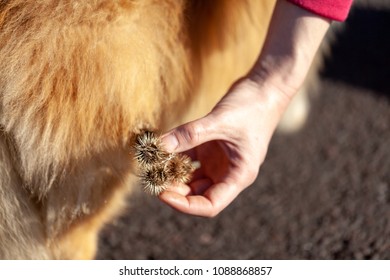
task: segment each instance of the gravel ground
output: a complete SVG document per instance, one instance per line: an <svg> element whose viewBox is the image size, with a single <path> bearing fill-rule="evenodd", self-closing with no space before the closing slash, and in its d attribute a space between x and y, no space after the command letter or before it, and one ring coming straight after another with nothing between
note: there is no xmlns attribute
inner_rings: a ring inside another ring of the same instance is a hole
<svg viewBox="0 0 390 280"><path fill-rule="evenodd" d="M268 155L256 182L239 196L223 213L212 219L194 217L181 214L164 205L156 199L140 193L129 199L129 209L125 215L102 232L97 259L390 259L390 64L390 1L357 1L344 27L338 31L332 47L332 55L326 60L319 91L312 103L311 113L305 128L292 135L275 135L271 143Z"/></svg>

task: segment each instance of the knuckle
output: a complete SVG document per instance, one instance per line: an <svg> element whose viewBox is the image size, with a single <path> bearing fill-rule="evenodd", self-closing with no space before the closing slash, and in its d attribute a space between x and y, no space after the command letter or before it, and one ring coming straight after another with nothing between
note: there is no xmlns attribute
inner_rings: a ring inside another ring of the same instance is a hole
<svg viewBox="0 0 390 280"><path fill-rule="evenodd" d="M249 185L253 183L254 183L258 176L259 170L259 168L257 168L253 166L254 167L249 168L246 173L246 177Z"/></svg>
<svg viewBox="0 0 390 280"><path fill-rule="evenodd" d="M210 218L213 218L219 215L227 205L215 205L214 203L214 206L208 214L209 219Z"/></svg>
<svg viewBox="0 0 390 280"><path fill-rule="evenodd" d="M187 124L187 126L181 132L182 139L187 143L191 144L195 144L199 142L201 131L201 126L195 122L194 122Z"/></svg>
<svg viewBox="0 0 390 280"><path fill-rule="evenodd" d="M206 216L208 218L213 218L217 216L220 212L219 210L213 210L209 212Z"/></svg>

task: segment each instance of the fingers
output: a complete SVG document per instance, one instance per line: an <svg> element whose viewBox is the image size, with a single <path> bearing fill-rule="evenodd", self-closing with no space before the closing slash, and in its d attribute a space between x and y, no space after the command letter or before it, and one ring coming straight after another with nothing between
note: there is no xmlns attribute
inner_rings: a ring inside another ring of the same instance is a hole
<svg viewBox="0 0 390 280"><path fill-rule="evenodd" d="M201 195L206 192L206 190L210 188L213 184L213 182L208 178L201 178L196 180L195 179L192 183L191 181L191 194L194 195Z"/></svg>
<svg viewBox="0 0 390 280"><path fill-rule="evenodd" d="M220 212L214 207L211 201L204 197L199 195L197 196L184 196L178 193L170 191L167 191L160 195L160 199L167 204L173 208L181 212L192 215L207 217L213 217Z"/></svg>
<svg viewBox="0 0 390 280"><path fill-rule="evenodd" d="M211 115L206 116L206 117L187 123L176 128L170 131L162 136L162 143L168 152L180 152L188 150L216 138L216 135Z"/></svg>
<svg viewBox="0 0 390 280"><path fill-rule="evenodd" d="M160 195L159 199L173 208L184 213L194 215L206 217L213 217L220 213L226 206L230 204L239 193L239 191L235 187L222 183L215 185L211 188L206 191L203 195L187 195L188 189L173 188L164 192Z"/></svg>

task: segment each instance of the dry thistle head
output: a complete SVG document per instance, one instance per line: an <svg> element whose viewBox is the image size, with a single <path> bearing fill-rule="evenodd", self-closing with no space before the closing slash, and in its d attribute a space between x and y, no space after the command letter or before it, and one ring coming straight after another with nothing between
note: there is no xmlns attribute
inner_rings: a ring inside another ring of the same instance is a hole
<svg viewBox="0 0 390 280"><path fill-rule="evenodd" d="M158 196L161 193L165 190L166 190L168 183L167 177L167 173L163 165L156 165L158 166L153 166L142 171L141 175L140 175L143 186L144 191L152 195Z"/></svg>
<svg viewBox="0 0 390 280"><path fill-rule="evenodd" d="M195 167L192 163L192 162L191 158L183 154L175 154L169 162L168 161L167 167L168 177L173 181L184 183L188 183L191 180L192 172L195 171Z"/></svg>
<svg viewBox="0 0 390 280"><path fill-rule="evenodd" d="M197 167L191 160L191 158L182 154L169 153L163 150L160 138L156 137L153 132L147 131L137 136L134 146L135 154L135 159L138 161L140 169L140 177L145 191L153 195L158 195L166 189L168 185L177 182L187 183L190 181L192 173Z"/></svg>
<svg viewBox="0 0 390 280"><path fill-rule="evenodd" d="M136 141L134 146L135 152L135 157L141 167L148 167L152 165L161 163L161 162L166 160L169 154L161 149L161 142L159 138L155 136L154 132L147 131L137 136Z"/></svg>

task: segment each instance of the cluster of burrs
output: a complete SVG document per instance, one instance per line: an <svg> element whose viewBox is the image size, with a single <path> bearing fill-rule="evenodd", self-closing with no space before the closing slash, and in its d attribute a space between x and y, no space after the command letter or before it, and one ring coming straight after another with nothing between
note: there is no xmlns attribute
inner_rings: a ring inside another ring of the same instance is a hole
<svg viewBox="0 0 390 280"><path fill-rule="evenodd" d="M164 152L160 138L156 136L153 132L145 131L137 136L134 146L135 156L139 166L139 176L144 189L148 193L157 196L165 190L173 183L187 183L190 181L192 172L197 168L197 162L192 162L191 158L183 154Z"/></svg>

